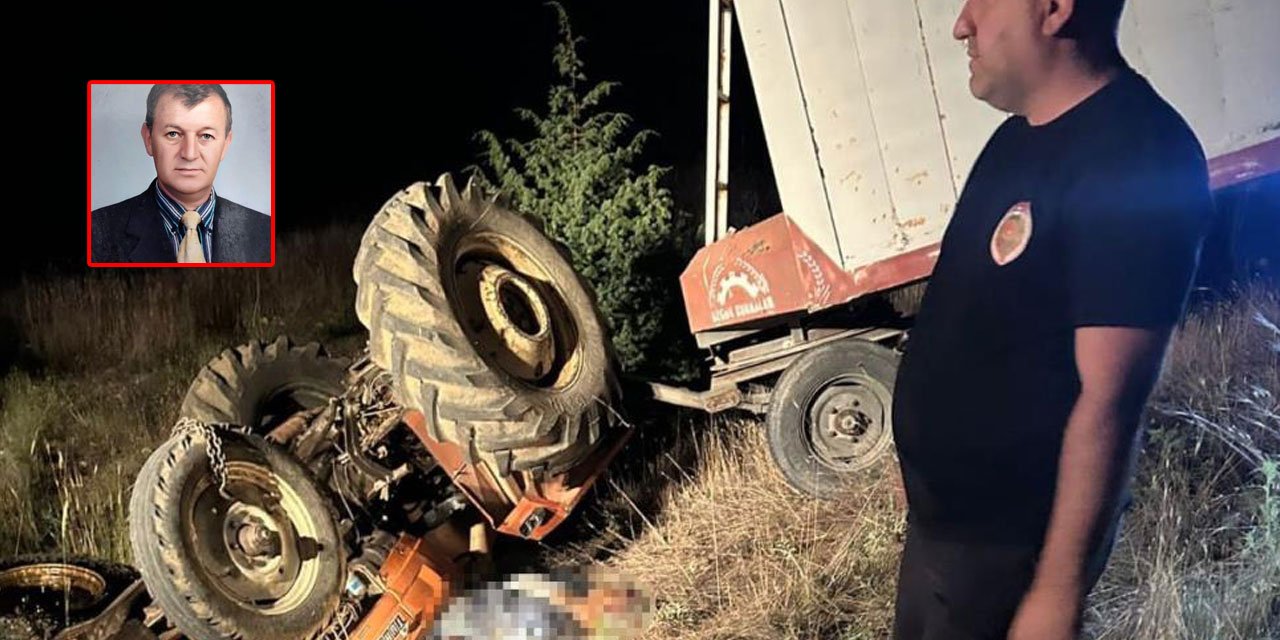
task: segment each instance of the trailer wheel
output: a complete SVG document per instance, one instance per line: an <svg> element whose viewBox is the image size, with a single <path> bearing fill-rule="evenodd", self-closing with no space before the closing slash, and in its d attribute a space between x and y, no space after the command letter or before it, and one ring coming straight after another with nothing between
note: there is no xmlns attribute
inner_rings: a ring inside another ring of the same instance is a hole
<svg viewBox="0 0 1280 640"><path fill-rule="evenodd" d="M460 194L446 173L433 189L419 182L392 197L374 218L364 236L353 268L357 289L357 316L370 331L370 357L376 365L390 372L398 402L425 414L432 437L461 446L469 462L483 462L500 475L526 470L554 473L567 469L589 452L614 420L618 388L606 335L590 287L575 273L562 248L548 239L534 222L485 196L471 183Z"/></svg>
<svg viewBox="0 0 1280 640"><path fill-rule="evenodd" d="M329 399L342 393L347 360L330 356L320 344L314 342L298 346L283 334L271 342L256 340L234 348L225 349L198 372L189 387L179 411L179 417L193 418L208 423L227 423L249 427L263 434L296 412L324 405Z"/></svg>
<svg viewBox="0 0 1280 640"><path fill-rule="evenodd" d="M192 433L179 434L154 450L137 477L130 501L129 531L134 560L150 592L171 622L186 636L196 640L306 638L323 628L338 606L346 559L329 502L323 498L304 469L281 449L257 437L224 432L219 433L226 476L225 491L221 491L211 467L204 436Z"/></svg>
<svg viewBox="0 0 1280 640"><path fill-rule="evenodd" d="M892 444L891 405L898 358L891 349L866 341L850 339L815 347L790 364L780 377L774 389L766 417L767 440L772 457L787 483L800 492L822 499L833 498L852 476L877 464L890 451Z"/></svg>
<svg viewBox="0 0 1280 640"><path fill-rule="evenodd" d="M93 558L50 553L26 555L0 560L0 632L19 625L40 627L48 630L73 625L96 615L138 578L138 573L130 567Z"/></svg>

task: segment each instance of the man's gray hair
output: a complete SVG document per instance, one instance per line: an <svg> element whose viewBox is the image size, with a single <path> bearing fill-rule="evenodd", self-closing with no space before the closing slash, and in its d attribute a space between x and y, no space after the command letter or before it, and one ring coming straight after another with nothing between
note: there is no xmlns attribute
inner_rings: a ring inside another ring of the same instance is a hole
<svg viewBox="0 0 1280 640"><path fill-rule="evenodd" d="M226 132L230 133L232 120L232 109L229 99L220 84L157 84L152 87L147 98L145 123L149 130L153 126L155 108L161 97L171 94L181 100L185 107L189 109L194 107L212 95L220 97L225 106L227 114Z"/></svg>

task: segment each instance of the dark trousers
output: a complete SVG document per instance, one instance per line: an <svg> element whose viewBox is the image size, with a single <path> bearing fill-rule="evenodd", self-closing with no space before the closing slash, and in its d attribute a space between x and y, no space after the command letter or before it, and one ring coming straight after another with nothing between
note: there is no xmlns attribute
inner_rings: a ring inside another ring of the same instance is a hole
<svg viewBox="0 0 1280 640"><path fill-rule="evenodd" d="M939 539L915 526L909 525L900 570L895 615L894 640L1005 640L1013 617L1034 576L1040 549L1039 545L995 544L960 542ZM1092 589L1101 575L1112 550L1119 523L1117 518L1105 523L1095 538L1085 570L1085 593Z"/></svg>

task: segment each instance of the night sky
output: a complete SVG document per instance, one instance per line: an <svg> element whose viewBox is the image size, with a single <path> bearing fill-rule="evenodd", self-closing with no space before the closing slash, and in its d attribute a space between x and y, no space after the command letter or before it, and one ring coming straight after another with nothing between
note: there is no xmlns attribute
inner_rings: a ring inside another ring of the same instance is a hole
<svg viewBox="0 0 1280 640"><path fill-rule="evenodd" d="M25 217L35 234L0 234L7 244L3 266L7 276L48 270L74 274L84 270L86 82L91 79L214 78L272 79L276 84L276 213L280 234L338 218L368 220L390 194L416 180L431 180L444 171L457 172L478 161L474 132L486 128L502 136L528 137L531 131L512 114L516 106L543 110L547 90L555 78L551 54L557 39L555 11L537 1L493 0L464 3L358 3L362 11L306 8L306 19L271 18L266 25L232 12L212 21L156 16L110 29L87 18L79 55L37 73L38 95L48 96L60 129L19 128L36 139L24 147L40 174L64 167L53 201L37 197L31 205L37 213ZM579 47L589 79L622 82L604 107L633 114L637 126L658 131L647 161L675 167L671 183L682 207L700 216L704 144L707 6L702 0L663 0L625 5L591 0L564 0L576 33L587 40ZM188 38L155 34L155 24L174 32L177 23ZM65 240L43 245L28 239L52 235Z"/></svg>
<svg viewBox="0 0 1280 640"><path fill-rule="evenodd" d="M84 274L85 228L86 82L92 79L270 79L276 81L276 216L280 235L337 219L367 221L388 196L408 184L477 163L480 148L472 136L485 128L505 137L528 137L532 133L512 112L518 106L544 110L546 93L555 78L551 54L557 39L555 12L538 0L477 0L470 2L370 2L290 7L290 13L265 17L220 5L176 5L160 13L106 12L59 21L58 55L48 54L55 41L19 53L8 102L13 109L5 135L7 158L23 169L8 175L10 197L4 220L22 222L0 230L0 289L14 284L19 273ZM577 34L587 39L580 47L590 81L611 80L622 83L604 107L633 114L637 126L657 131L646 161L674 168L667 182L680 209L700 218L702 212L706 93L707 3L703 0L653 0L631 4L596 0L563 0ZM735 46L731 143L730 223L741 228L744 212L767 216L780 210L741 47ZM1270 188L1267 202L1248 206L1273 210L1278 189ZM1274 221L1268 233L1244 233L1248 237L1275 238Z"/></svg>

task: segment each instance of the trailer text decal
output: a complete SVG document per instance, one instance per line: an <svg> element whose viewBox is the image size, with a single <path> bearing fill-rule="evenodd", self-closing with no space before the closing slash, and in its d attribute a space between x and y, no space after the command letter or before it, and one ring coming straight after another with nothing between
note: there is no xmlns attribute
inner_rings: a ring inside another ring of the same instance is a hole
<svg viewBox="0 0 1280 640"><path fill-rule="evenodd" d="M770 291L769 282L759 270L741 258L734 258L731 265L721 263L716 266L711 276L708 291L712 322L718 324L737 319L759 315L773 310L776 306Z"/></svg>

